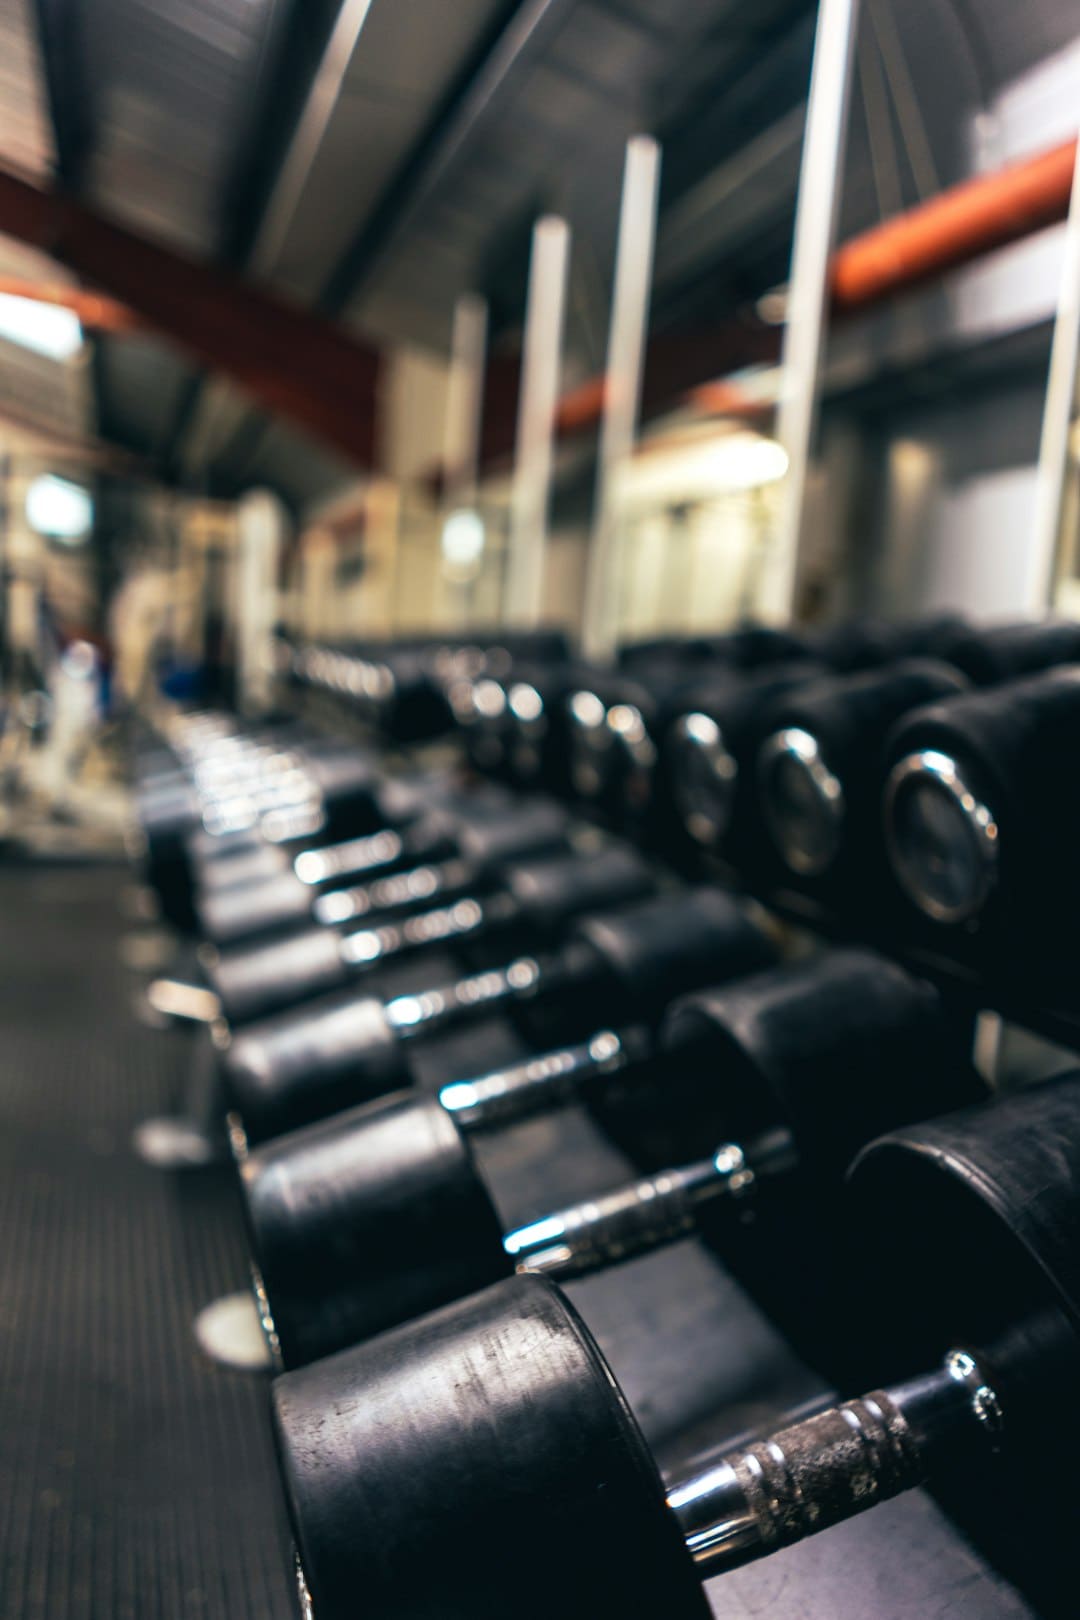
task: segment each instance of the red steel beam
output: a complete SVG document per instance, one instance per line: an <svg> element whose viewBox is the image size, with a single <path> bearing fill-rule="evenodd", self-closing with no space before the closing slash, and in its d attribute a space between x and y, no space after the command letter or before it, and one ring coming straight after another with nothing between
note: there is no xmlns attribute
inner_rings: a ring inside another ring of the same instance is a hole
<svg viewBox="0 0 1080 1620"><path fill-rule="evenodd" d="M145 239L67 197L40 188L0 170L0 231L34 246L108 294L145 322L210 366L228 375L266 408L287 417L366 468L375 464L377 400L382 357L377 349L332 323L223 271L209 267Z"/></svg>

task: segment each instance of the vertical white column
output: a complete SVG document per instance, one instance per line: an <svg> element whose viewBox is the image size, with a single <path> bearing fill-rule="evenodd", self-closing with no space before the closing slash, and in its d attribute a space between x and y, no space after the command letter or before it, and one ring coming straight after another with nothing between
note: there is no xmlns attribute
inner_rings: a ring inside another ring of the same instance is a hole
<svg viewBox="0 0 1080 1620"><path fill-rule="evenodd" d="M509 540L502 613L506 623L523 629L538 624L542 612L551 489L570 235L565 219L545 215L534 226L531 251L521 385L510 514Z"/></svg>
<svg viewBox="0 0 1080 1620"><path fill-rule="evenodd" d="M454 612L457 628L465 630L471 617L474 578L481 564L484 542L481 519L476 507L478 486L480 438L486 359L488 311L486 301L472 293L458 299L454 311L444 444L445 493L443 507L443 555L445 572L454 585Z"/></svg>
<svg viewBox="0 0 1080 1620"><path fill-rule="evenodd" d="M614 650L618 626L618 474L632 453L637 426L648 319L660 170L660 149L656 141L644 135L634 137L627 145L617 246L594 515L586 574L582 640L583 651L589 659L606 660Z"/></svg>
<svg viewBox="0 0 1080 1620"><path fill-rule="evenodd" d="M820 0L802 153L782 355L777 435L788 456L788 470L782 489L778 526L765 568L758 602L760 617L769 622L786 622L792 613L803 524L808 467L817 421L819 398L819 371L828 311L830 258L834 241L843 170L859 0Z"/></svg>
<svg viewBox="0 0 1080 1620"><path fill-rule="evenodd" d="M1037 473L1033 530L1028 551L1024 607L1034 614L1052 605L1063 564L1062 504L1069 453L1069 434L1077 412L1078 362L1080 358L1080 145L1078 141L1065 243L1061 286L1057 307L1043 417Z"/></svg>
<svg viewBox="0 0 1080 1620"><path fill-rule="evenodd" d="M271 708L274 692L273 633L278 611L278 581L281 555L287 530L287 517L279 499L270 490L258 489L246 494L239 504L237 519L238 560L234 575L236 592L236 642L238 703L242 713L255 714Z"/></svg>

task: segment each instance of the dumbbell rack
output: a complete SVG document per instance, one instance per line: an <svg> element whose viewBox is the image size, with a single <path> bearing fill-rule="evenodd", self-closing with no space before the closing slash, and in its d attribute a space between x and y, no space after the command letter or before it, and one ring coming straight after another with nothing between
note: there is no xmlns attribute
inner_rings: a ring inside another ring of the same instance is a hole
<svg viewBox="0 0 1080 1620"><path fill-rule="evenodd" d="M846 1294L841 1221L811 1225L793 1195L770 1208L733 1243L726 1231L722 1258L709 1230L650 1258L570 1285L569 1289L628 1393L661 1467L677 1474L794 1404L820 1402L830 1387L860 1384L859 1358L847 1346L859 1337L858 1319ZM964 1503L950 1503L948 1513L923 1492L914 1494L841 1531L821 1545L811 1541L768 1564L742 1570L715 1589L716 1612L778 1616L872 1615L883 1619L962 1614L994 1620L1051 1613L1039 1604L1038 1590L1052 1589L1045 1537L1034 1559L1027 1527L996 1526L985 1551L969 1544L961 1527ZM635 1111L615 1102L594 1110L570 1109L477 1141L475 1150L508 1227L666 1161ZM487 1027L488 1051L478 1056L475 1027L469 1034L468 1062L456 1055L454 1034L433 1041L416 1061L417 1082L428 1091L485 1063L497 1069L523 1055L523 1045L507 1023L493 1018ZM758 897L780 916L826 937L851 938L851 927L795 894L769 893ZM991 998L958 966L912 950L907 963L985 1005ZM1002 1006L1001 1011L1062 1040L1061 1017ZM429 957L417 982L428 982L433 966ZM393 990L413 989L407 973ZM979 1526L993 1522L980 1503ZM1017 1585L995 1572L1005 1566Z"/></svg>
<svg viewBox="0 0 1080 1620"><path fill-rule="evenodd" d="M692 1460L693 1439L707 1451L765 1420L767 1404L863 1383L859 1357L847 1348L858 1338L858 1315L852 1308L841 1211L822 1210L822 1225L810 1225L795 1188L787 1205L773 1206L733 1242L726 1222L722 1242L705 1221L699 1237L637 1264L570 1285L570 1292L599 1336L663 1466L675 1471ZM1070 1589L1065 1571L1054 1571L1038 1524L995 1519L993 1502L974 1505L961 1494L950 1501L948 1519L924 1494L871 1516L827 1559L812 1544L785 1553L779 1565L790 1572L780 1584L774 1571L746 1569L722 1586L723 1612L840 1614L1045 1614L1045 1593ZM506 1225L520 1224L549 1209L669 1162L642 1108L613 1090L590 1113L578 1108L475 1144ZM1080 1012L1069 1008L1066 995L1047 994L1046 975L997 984L942 951L848 919L795 890L764 888L753 894L778 920L832 942L870 944L941 986L958 1004L992 1011L1064 1047L1080 1051ZM445 1062L452 1043L436 1043L428 1057L432 1085L463 1070ZM770 1401L748 1399L745 1371L768 1362ZM738 890L739 875L698 857L689 876L713 876ZM965 1522L984 1537L979 1552L963 1540ZM1062 989L1080 982L1069 963L1059 968ZM998 1581L997 1569L1007 1569L1019 1591ZM957 1591L963 1591L963 1609L953 1608ZM918 1573L935 1571L922 1587Z"/></svg>
<svg viewBox="0 0 1080 1620"><path fill-rule="evenodd" d="M826 1335L818 1335L814 1371L793 1346L822 1308L820 1291L810 1294L804 1279L822 1273L805 1216L778 1207L768 1216L768 1229L750 1232L733 1266L729 1242L722 1262L705 1237L689 1239L645 1259L567 1284L567 1291L588 1321L628 1396L662 1468L674 1474L746 1431L757 1429L787 1405L820 1401L841 1369L837 1355L828 1366ZM778 1559L729 1574L710 1594L717 1616L769 1614L772 1620L839 1615L889 1620L969 1614L975 1620L1005 1620L1044 1613L1001 1578L928 1495L918 1491L841 1530L830 1551L824 1540L790 1549ZM642 1138L613 1122L572 1107L476 1140L475 1151L505 1222L515 1225L606 1185L617 1185L650 1157ZM424 1090L434 1090L456 1068L453 1036L431 1046L417 1066ZM513 1060L515 1036L493 1022L487 1059L493 1067ZM785 1321L772 1314L783 1300Z"/></svg>

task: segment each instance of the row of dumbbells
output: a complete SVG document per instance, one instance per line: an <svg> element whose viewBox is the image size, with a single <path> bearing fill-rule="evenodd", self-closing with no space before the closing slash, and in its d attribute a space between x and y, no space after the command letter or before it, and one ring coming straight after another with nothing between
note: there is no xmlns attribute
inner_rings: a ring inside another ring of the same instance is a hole
<svg viewBox="0 0 1080 1620"><path fill-rule="evenodd" d="M590 680L570 667L550 667L530 681L481 679L459 703L476 761L521 782L544 783L598 809L606 821L687 862L697 850L722 859L759 892L798 894L841 914L876 937L910 936L985 962L997 953L1011 964L1034 950L1052 957L1068 939L1080 871L1072 835L1080 790L1070 757L1079 708L1080 625L1061 622L1027 622L979 629L953 619L890 628L888 636L859 635L857 626L817 640L760 632L714 650L713 661L656 650L633 671Z"/></svg>
<svg viewBox="0 0 1080 1620"><path fill-rule="evenodd" d="M573 847L577 834L554 807L491 797L482 811L439 778L427 810L355 837L385 842L345 858L323 846L288 853L286 871L311 878L342 859L363 858L346 905L368 920L364 995L349 987L251 1023L234 1015L222 1046L264 1324L286 1371L274 1390L281 1453L307 1585L317 1614L487 1615L705 1612L696 1581L880 1500L934 1470L1046 1441L1062 1374L1075 1373L1069 1265L1075 1265L1076 1082L1067 1080L931 1127L908 1123L980 1098L965 1015L929 986L869 951L830 951L799 965L776 963L774 941L754 914L714 888L660 889L640 856L616 846ZM916 1377L749 1446L696 1479L662 1487L629 1411L587 1330L551 1282L626 1260L707 1222L713 1234L795 1175L808 1189L839 1180L846 1161L883 1130L894 1138L860 1154L855 1180L891 1212L898 1197L931 1202L942 1220L940 1300L919 1330L943 1355ZM469 1135L575 1097L600 1101L626 1091L657 1117L657 1138L676 1155L637 1182L504 1232L469 1151ZM483 949L512 940L514 952L454 979L380 997L378 962L398 960L397 941L452 862L466 884L451 937L472 944L470 906L497 905ZM536 1040L559 1029L562 1040L491 1073L463 1073L432 1096L409 1084L426 1037L510 1005ZM494 826L547 817L534 847L486 857L468 841L487 814ZM409 839L430 816L442 827L439 858L409 865ZM198 880L227 912L254 885ZM310 951L310 929L256 949ZM540 1552L522 1582L520 1525ZM218 948L214 974L246 953ZM968 1274L975 1241L981 1285Z"/></svg>
<svg viewBox="0 0 1080 1620"><path fill-rule="evenodd" d="M817 915L823 910L863 937L943 950L987 970L1029 971L1037 959L1042 982L1071 954L1071 910L1080 895L1080 867L1071 836L1080 790L1071 767L1071 740L1080 702L1080 627L1068 621L1027 621L981 628L951 617L893 626L854 625L812 636L758 629L716 638L628 648L620 669L598 673L562 656L504 658L505 668L449 675L444 690L474 767L519 788L552 792L691 872L721 863L755 891ZM339 694L349 694L348 655L327 653Z"/></svg>

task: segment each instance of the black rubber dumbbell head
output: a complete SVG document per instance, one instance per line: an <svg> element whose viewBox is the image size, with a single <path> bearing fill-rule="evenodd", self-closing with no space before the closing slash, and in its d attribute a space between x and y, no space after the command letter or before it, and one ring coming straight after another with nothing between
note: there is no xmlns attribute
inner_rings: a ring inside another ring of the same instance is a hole
<svg viewBox="0 0 1080 1620"><path fill-rule="evenodd" d="M845 862L864 864L880 847L880 798L885 739L899 717L917 707L964 691L966 678L945 664L926 660L905 660L886 667L843 678L824 679L778 697L770 706L768 738L762 743L757 762L758 790L762 815L783 868L800 879L823 879Z"/></svg>
<svg viewBox="0 0 1080 1620"><path fill-rule="evenodd" d="M661 1046L668 1056L663 1156L677 1161L700 1151L702 1142L730 1137L744 1144L778 1126L792 1135L803 1170L835 1182L859 1147L882 1130L976 1100L986 1092L970 1063L971 1018L951 1015L936 988L874 951L851 948L828 951L821 956L678 999L669 1012L661 1029Z"/></svg>
<svg viewBox="0 0 1080 1620"><path fill-rule="evenodd" d="M254 1258L264 1284L284 1365L303 1365L475 1290L509 1273L499 1222L465 1140L438 1101L401 1092L255 1148L240 1167Z"/></svg>
<svg viewBox="0 0 1080 1620"><path fill-rule="evenodd" d="M886 846L897 883L923 916L943 928L969 930L995 924L1002 938L1013 924L1023 930L1023 949L1049 957L1069 935L1080 891L1080 865L1075 856L1075 826L1080 807L1080 779L1075 767L1075 740L1080 719L1080 670L1067 669L959 696L909 715L890 738L883 810Z"/></svg>
<svg viewBox="0 0 1080 1620"><path fill-rule="evenodd" d="M274 1421L285 1486L310 1604L321 1620L354 1620L359 1602L375 1614L407 1614L415 1620L537 1620L595 1620L602 1614L629 1620L708 1620L709 1610L665 1499L658 1471L629 1408L586 1327L561 1293L537 1279L513 1278L357 1349L277 1379L273 1395ZM523 1566L521 1532L526 1525L529 1546L541 1550Z"/></svg>
<svg viewBox="0 0 1080 1620"><path fill-rule="evenodd" d="M991 1104L895 1130L862 1150L849 1175L852 1217L874 1236L874 1274L878 1277L885 1355L913 1367L953 1343L979 1347L990 1359L1015 1433L1049 1404L1054 1429L1077 1428L1070 1402L1062 1398L1080 1363L1080 1198L1080 1073L1073 1069L1057 1078L996 1099ZM1056 1362L1065 1354L1064 1379L1056 1384L1046 1358L1049 1344ZM896 1302L917 1302L918 1309L896 1309Z"/></svg>

